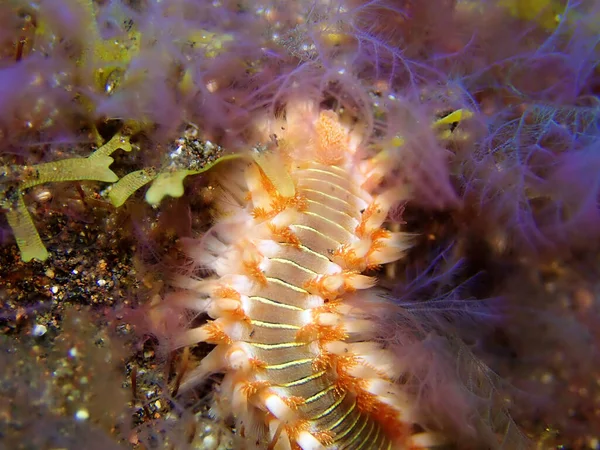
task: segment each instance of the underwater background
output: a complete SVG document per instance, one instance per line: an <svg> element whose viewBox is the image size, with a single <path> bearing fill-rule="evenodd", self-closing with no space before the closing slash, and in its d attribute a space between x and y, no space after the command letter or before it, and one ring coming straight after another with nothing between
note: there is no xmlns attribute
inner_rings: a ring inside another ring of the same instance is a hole
<svg viewBox="0 0 600 450"><path fill-rule="evenodd" d="M403 314L391 316L381 327L409 334L419 345L404 351L417 368L423 409L448 432L461 438L455 448L599 449L600 439L600 1L503 0L256 0L1 0L0 5L0 439L0 449L234 449L231 422L212 418L209 407L220 378L212 377L193 392L177 393L182 375L211 349L206 345L172 351L171 336L191 319L156 314L173 275L190 268L183 248L210 227L213 190L205 175L257 146L251 129L257 114L279 115L297 93L352 116L369 137L364 147L370 156L386 161L386 183L405 183L412 195L388 216L388 223L412 234L413 245L403 260L384 269L378 278Z"/></svg>

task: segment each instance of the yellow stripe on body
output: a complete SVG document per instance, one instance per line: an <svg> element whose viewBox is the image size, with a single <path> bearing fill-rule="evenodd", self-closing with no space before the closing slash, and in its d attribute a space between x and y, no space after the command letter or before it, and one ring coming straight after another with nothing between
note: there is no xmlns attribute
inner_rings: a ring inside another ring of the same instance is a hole
<svg viewBox="0 0 600 450"><path fill-rule="evenodd" d="M305 267L300 265L293 261L288 259L275 257L272 257L268 260L279 262L284 264L288 264L292 265L299 270L305 271L311 275L315 276L318 274L317 273Z"/></svg>
<svg viewBox="0 0 600 450"><path fill-rule="evenodd" d="M316 416L313 417L309 420L318 420L323 418L328 415L340 405L346 397L348 393L344 392L345 393L328 408ZM330 429L332 428L334 427L330 427ZM337 421L336 424L338 423Z"/></svg>
<svg viewBox="0 0 600 450"><path fill-rule="evenodd" d="M341 214L352 220L354 220L359 223L355 218L346 213L347 212L337 210L324 203L314 200L306 199L307 203L321 206L326 209L327 209L332 212L337 214Z"/></svg>
<svg viewBox="0 0 600 450"><path fill-rule="evenodd" d="M357 199L361 199L357 195L345 188L339 185L334 183L327 180L315 178L306 177L302 177L302 181L311 182L322 183L335 189L338 189L344 193L351 197L355 197Z"/></svg>
<svg viewBox="0 0 600 450"><path fill-rule="evenodd" d="M310 293L304 289L298 287L284 281L277 278L270 277L266 277L267 281L273 283L278 284L281 286L286 287L295 291L301 293L309 295Z"/></svg>
<svg viewBox="0 0 600 450"><path fill-rule="evenodd" d="M345 181L346 179L343 175L324 169L314 167L310 167L302 170L308 172L322 173L334 176Z"/></svg>
<svg viewBox="0 0 600 450"><path fill-rule="evenodd" d="M353 233L342 226L340 224L333 221L323 216L313 212L307 211L306 211L302 213L308 216L315 217L326 222L331 224L343 231L346 235L352 235L355 233Z"/></svg>
<svg viewBox="0 0 600 450"><path fill-rule="evenodd" d="M347 170L335 165L326 165L327 169L329 169L337 171L340 175L344 176L348 176L349 174Z"/></svg>
<svg viewBox="0 0 600 450"><path fill-rule="evenodd" d="M319 253L312 250L308 247L304 245L300 244L299 246L292 244L283 243L279 243L279 245L283 245L293 247L299 250L324 260L328 262L331 262L331 260L325 256Z"/></svg>
<svg viewBox="0 0 600 450"><path fill-rule="evenodd" d="M373 422L368 415L364 414L361 414L361 417L365 418L364 422L358 431L351 437L349 442L347 443L351 444L357 440L360 436L360 435L368 424L370 423L372 424Z"/></svg>
<svg viewBox="0 0 600 450"><path fill-rule="evenodd" d="M315 168L308 168L303 170L303 172L308 172L318 174L323 174L326 176L330 176L337 179L341 180L344 184L348 184L348 174L344 174L344 175L327 170L323 169ZM305 178L308 179L310 178Z"/></svg>
<svg viewBox="0 0 600 450"><path fill-rule="evenodd" d="M258 296L251 296L247 298L251 299L249 300L254 300L268 305L282 308L297 311L305 311L302 308L284 303L279 302L264 297Z"/></svg>
<svg viewBox="0 0 600 450"><path fill-rule="evenodd" d="M257 320L251 320L250 323L259 327L267 328L272 329L298 330L302 327L288 324L280 323L265 322Z"/></svg>
<svg viewBox="0 0 600 450"><path fill-rule="evenodd" d="M319 195L323 196L332 202L339 202L343 203L346 207L348 209L357 209L354 207L349 203L343 199L325 193L321 191L309 188L301 188L302 191L311 193L315 193Z"/></svg>
<svg viewBox="0 0 600 450"><path fill-rule="evenodd" d="M377 443L377 441L379 438L379 437L381 431L381 427L377 426L376 429L376 433L372 441L372 442ZM364 441L367 442L367 440Z"/></svg>
<svg viewBox="0 0 600 450"><path fill-rule="evenodd" d="M341 245L341 243L322 233L314 228L313 228L309 226L296 224L293 224L289 226L292 227L301 229L313 232L318 235L332 242L336 245L336 247Z"/></svg>
<svg viewBox="0 0 600 450"><path fill-rule="evenodd" d="M331 385L320 391L312 396L305 399L305 404L313 402L323 397L333 390L335 391L336 387L335 385Z"/></svg>
<svg viewBox="0 0 600 450"><path fill-rule="evenodd" d="M356 420L342 433L338 435L336 435L335 439L338 440L342 439L352 431L356 426L360 420L360 419L364 418L365 420L365 426L368 419L366 416L362 414L358 414ZM359 433L355 433L355 437L357 434Z"/></svg>
<svg viewBox="0 0 600 450"><path fill-rule="evenodd" d="M349 415L353 412L357 405L355 400L352 405L344 415L343 415L333 424L327 429L332 430L337 427L345 420L346 420ZM347 434L346 432L344 435ZM360 418L360 413L359 416Z"/></svg>
<svg viewBox="0 0 600 450"><path fill-rule="evenodd" d="M302 385L318 378L319 378L327 372L325 371L321 371L319 372L300 379L291 382L280 384L277 386L284 387L293 387Z"/></svg>
<svg viewBox="0 0 600 450"><path fill-rule="evenodd" d="M307 343L299 342L290 342L270 344L247 342L250 345L262 349L266 350L273 349L292 348L304 346L308 345Z"/></svg>
<svg viewBox="0 0 600 450"><path fill-rule="evenodd" d="M359 448L361 448L363 444L364 444L371 433L372 433L375 423L373 419L369 420L369 416L365 416L365 420L366 419L364 424L358 432L354 434L354 436L349 440L349 444L354 442L358 439L360 438L361 434L367 425L368 424L372 425L371 426L369 433L363 439L363 441ZM360 449L355 449L358 450Z"/></svg>
<svg viewBox="0 0 600 450"><path fill-rule="evenodd" d="M295 360L284 363L269 365L264 366L265 369L270 370L279 370L302 365L308 363L310 363L315 359L311 358L305 358L303 359Z"/></svg>

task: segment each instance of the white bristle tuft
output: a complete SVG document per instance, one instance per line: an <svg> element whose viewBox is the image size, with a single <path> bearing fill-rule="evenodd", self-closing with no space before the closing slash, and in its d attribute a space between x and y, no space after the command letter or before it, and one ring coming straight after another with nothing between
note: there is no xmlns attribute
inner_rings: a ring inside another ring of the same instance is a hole
<svg viewBox="0 0 600 450"><path fill-rule="evenodd" d="M325 450L325 448L317 438L307 431L301 431L296 439L296 443L304 450Z"/></svg>
<svg viewBox="0 0 600 450"><path fill-rule="evenodd" d="M295 418L296 414L282 399L279 395L273 393L269 393L264 400L264 403L267 409L277 418L282 421L287 422Z"/></svg>

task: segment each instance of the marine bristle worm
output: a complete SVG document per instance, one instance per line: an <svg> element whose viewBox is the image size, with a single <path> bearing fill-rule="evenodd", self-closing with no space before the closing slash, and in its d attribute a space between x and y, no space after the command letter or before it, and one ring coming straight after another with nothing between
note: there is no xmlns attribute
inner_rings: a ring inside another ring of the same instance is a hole
<svg viewBox="0 0 600 450"><path fill-rule="evenodd" d="M335 112L303 104L288 108L285 123L265 125L265 135L272 136L273 130L284 130L263 149L258 150L253 161L222 172L217 177L220 217L192 254L198 263L215 271L212 279L182 280L178 283L192 294L177 297L186 308L207 313L214 319L199 327L188 329L177 338L177 347L207 342L217 346L184 381L184 390L211 373L224 372L219 403L222 410L234 416L238 435L250 446L272 449L415 449L437 444L442 438L420 426L415 404L396 382L402 375L400 367L393 367L394 356L371 339L377 325L368 319L360 296L377 281L364 273L400 258L408 244L402 233L393 233L382 227L389 209L403 193L394 187L374 196L362 188L373 171L368 161L356 161L359 140Z"/></svg>

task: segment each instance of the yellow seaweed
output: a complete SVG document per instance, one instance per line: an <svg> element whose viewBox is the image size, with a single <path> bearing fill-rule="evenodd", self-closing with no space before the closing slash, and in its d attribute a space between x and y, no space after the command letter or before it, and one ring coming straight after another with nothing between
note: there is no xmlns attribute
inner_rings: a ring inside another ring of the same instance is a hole
<svg viewBox="0 0 600 450"><path fill-rule="evenodd" d="M49 182L56 182L90 180L106 182L116 182L119 178L109 167L114 160L110 155L119 148L132 150L128 138L117 133L110 141L86 158L71 158L30 166L11 168L3 171L22 175L15 190L7 196L6 191L0 200L0 204L5 208L8 222L15 236L23 261L29 261L34 258L43 261L48 258L48 253L42 242L29 213L23 199L23 194L25 190L37 185Z"/></svg>

